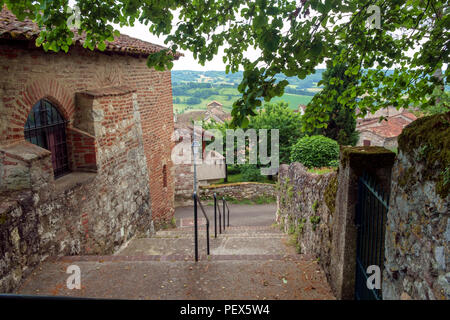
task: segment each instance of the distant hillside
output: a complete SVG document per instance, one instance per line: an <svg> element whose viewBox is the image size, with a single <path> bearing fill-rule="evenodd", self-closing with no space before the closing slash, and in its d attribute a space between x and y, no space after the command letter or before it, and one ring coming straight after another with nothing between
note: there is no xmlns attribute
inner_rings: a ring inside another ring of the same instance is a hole
<svg viewBox="0 0 450 320"><path fill-rule="evenodd" d="M172 71L172 80L173 84L193 82L221 84L227 84L236 86L242 81L242 71L235 73L231 73L227 74L223 71L198 71L180 70ZM324 69L317 69L315 74L309 75L305 79L301 80L296 77L286 78L290 83L290 87L300 89L317 88L317 82L321 80ZM286 79L282 75L278 77L278 79Z"/></svg>
<svg viewBox="0 0 450 320"><path fill-rule="evenodd" d="M221 102L227 111L231 111L233 102L240 97L237 87L241 81L243 76L241 72L227 74L222 71L192 71L181 70L172 72L173 100L175 112L182 113L192 110L199 110L206 109L206 105L210 102L214 100ZM293 77L288 79L290 83L283 96L272 99L272 102L286 101L292 109L297 110L299 104L308 104L317 91L321 91L316 82L321 81L323 69L315 71L317 72L302 80ZM284 80L285 76L279 76L277 80Z"/></svg>
<svg viewBox="0 0 450 320"><path fill-rule="evenodd" d="M178 70L172 72L173 100L175 113L182 113L192 110L204 110L209 102L216 100L223 104L224 109L229 112L231 111L233 102L241 96L237 88L242 79L242 72L226 74L224 71L196 71ZM290 108L296 110L300 104L306 105L311 101L313 97L321 88L317 87L317 83L322 79L322 74L326 69L317 69L315 73L302 80L295 77L286 78L290 84L286 87L285 94L281 97L272 98L272 102L284 101L288 103ZM276 78L281 81L287 77L282 76ZM386 74L391 74L394 72L390 69ZM444 89L448 91L448 85Z"/></svg>

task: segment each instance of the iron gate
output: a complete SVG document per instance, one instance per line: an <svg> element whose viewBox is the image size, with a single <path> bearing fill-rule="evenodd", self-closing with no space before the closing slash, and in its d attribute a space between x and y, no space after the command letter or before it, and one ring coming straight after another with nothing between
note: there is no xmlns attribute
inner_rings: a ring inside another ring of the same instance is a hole
<svg viewBox="0 0 450 320"><path fill-rule="evenodd" d="M359 178L358 185L358 197L356 215L357 237L356 269L355 296L356 300L382 300L381 289L369 289L367 285L368 274L366 273L368 266L375 265L379 267L382 275L384 262L384 240L386 216L389 206L389 195L384 193L374 178L365 173Z"/></svg>

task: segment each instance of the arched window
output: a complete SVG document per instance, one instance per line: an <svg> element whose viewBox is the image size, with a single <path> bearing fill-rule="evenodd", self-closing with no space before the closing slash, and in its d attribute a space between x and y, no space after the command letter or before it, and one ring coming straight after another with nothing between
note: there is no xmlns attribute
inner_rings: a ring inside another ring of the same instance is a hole
<svg viewBox="0 0 450 320"><path fill-rule="evenodd" d="M52 161L55 179L69 172L69 168L67 152L66 135L66 121L54 105L48 101L43 99L36 103L33 107L28 117L24 130L25 139L32 143L48 150L52 153Z"/></svg>

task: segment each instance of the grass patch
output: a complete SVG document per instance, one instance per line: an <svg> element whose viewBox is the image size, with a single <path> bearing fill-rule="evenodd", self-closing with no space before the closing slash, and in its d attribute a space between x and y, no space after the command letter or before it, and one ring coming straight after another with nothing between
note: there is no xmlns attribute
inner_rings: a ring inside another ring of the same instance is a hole
<svg viewBox="0 0 450 320"><path fill-rule="evenodd" d="M258 205L274 203L276 202L276 197L266 196L261 196L255 199L238 199L225 197L226 201L231 204L235 204L254 205Z"/></svg>
<svg viewBox="0 0 450 320"><path fill-rule="evenodd" d="M223 107L226 111L231 112L233 103L241 96L236 88L219 88L219 95L212 95L207 98L200 98L202 103L190 105L186 103L188 98L192 97L195 91L203 90L201 89L191 89L187 90L186 95L178 96L173 96L174 100L178 98L179 103L173 103L174 109L179 113L183 113L187 111L198 110L206 110L206 105L212 101L215 100L223 104ZM313 96L300 95L294 94L290 94L286 93L281 97L277 97L273 98L271 102L275 103L281 101L287 102L292 110L297 110L299 104L306 105L312 100Z"/></svg>
<svg viewBox="0 0 450 320"><path fill-rule="evenodd" d="M333 172L337 169L333 167L323 167L321 168L312 168L308 169L308 172L318 174L324 174Z"/></svg>
<svg viewBox="0 0 450 320"><path fill-rule="evenodd" d="M224 179L218 180L220 181L216 183L219 184L225 184L243 182L250 182L243 178L243 174L242 173L239 173L235 174L228 174L228 181L224 183ZM271 180L266 176L262 176L264 177L262 181L259 181L257 182L274 184L277 182L273 180Z"/></svg>

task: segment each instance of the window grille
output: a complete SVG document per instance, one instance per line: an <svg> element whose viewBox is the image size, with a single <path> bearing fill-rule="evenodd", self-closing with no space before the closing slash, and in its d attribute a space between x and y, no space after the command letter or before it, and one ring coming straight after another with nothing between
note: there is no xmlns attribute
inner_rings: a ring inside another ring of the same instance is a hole
<svg viewBox="0 0 450 320"><path fill-rule="evenodd" d="M69 172L69 167L67 151L66 132L66 126L67 122L53 104L46 100L39 100L33 107L28 117L24 130L25 139L32 143L50 151L52 155L52 162L55 178L60 177Z"/></svg>

